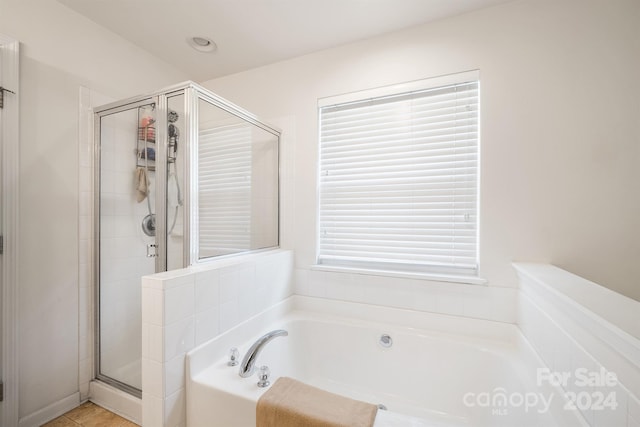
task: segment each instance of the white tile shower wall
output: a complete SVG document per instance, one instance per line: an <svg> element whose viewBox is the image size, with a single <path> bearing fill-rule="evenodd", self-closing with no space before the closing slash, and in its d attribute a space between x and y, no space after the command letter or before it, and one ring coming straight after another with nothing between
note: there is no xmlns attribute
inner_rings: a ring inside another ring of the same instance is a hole
<svg viewBox="0 0 640 427"><path fill-rule="evenodd" d="M567 373L565 391L573 398L589 424L594 427L636 427L640 419L640 356L640 340L611 325L604 319L595 317L591 311L577 304L570 297L556 293L554 283L542 283L535 277L536 265L516 265L520 279L519 307L517 323L525 336L552 372ZM617 375L617 384L613 386L583 386L580 380L583 374L599 373L602 368ZM616 407L603 405L601 409L596 404L601 392L605 398L611 393ZM558 269L558 279L562 281L563 271ZM635 315L640 311L640 303Z"/></svg>
<svg viewBox="0 0 640 427"><path fill-rule="evenodd" d="M261 253L227 258L188 268L142 277L142 349L143 427L182 427L186 426L185 413L185 355L188 351L227 330L289 296L293 294L293 256L291 251L276 250Z"/></svg>
<svg viewBox="0 0 640 427"><path fill-rule="evenodd" d="M297 295L311 296L430 312L515 323L516 317L516 309L517 289L504 287L433 282L424 280L318 270L295 269L295 290Z"/></svg>

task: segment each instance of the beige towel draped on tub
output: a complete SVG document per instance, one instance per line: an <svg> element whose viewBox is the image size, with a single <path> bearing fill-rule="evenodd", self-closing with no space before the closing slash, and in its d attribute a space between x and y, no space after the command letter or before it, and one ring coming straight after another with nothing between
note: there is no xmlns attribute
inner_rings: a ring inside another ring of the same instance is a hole
<svg viewBox="0 0 640 427"><path fill-rule="evenodd" d="M280 377L261 397L258 401L256 409L256 427L372 427L378 410L375 405L355 400L325 391L308 385L287 377Z"/></svg>

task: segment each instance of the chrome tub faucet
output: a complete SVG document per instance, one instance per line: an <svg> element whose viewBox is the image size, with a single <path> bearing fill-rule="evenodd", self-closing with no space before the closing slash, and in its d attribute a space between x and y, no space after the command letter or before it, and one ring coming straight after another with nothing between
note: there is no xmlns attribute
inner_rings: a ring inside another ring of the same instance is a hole
<svg viewBox="0 0 640 427"><path fill-rule="evenodd" d="M250 377L255 372L255 363L259 354L266 344L277 337L283 336L287 336L288 332L285 330L279 329L267 333L254 342L245 355L240 365L239 375L244 378Z"/></svg>

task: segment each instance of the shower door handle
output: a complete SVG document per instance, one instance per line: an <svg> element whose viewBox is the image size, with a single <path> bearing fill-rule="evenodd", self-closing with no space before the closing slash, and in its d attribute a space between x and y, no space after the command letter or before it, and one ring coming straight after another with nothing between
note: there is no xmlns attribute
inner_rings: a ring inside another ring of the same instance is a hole
<svg viewBox="0 0 640 427"><path fill-rule="evenodd" d="M157 245L155 244L148 244L146 248L147 249L147 253L146 256L149 257L156 257L158 256L157 251Z"/></svg>

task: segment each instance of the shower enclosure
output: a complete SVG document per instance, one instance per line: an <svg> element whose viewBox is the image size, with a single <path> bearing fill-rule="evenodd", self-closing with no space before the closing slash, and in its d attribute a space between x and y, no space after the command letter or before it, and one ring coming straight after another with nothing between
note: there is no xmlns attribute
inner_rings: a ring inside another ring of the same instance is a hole
<svg viewBox="0 0 640 427"><path fill-rule="evenodd" d="M95 378L131 394L141 397L141 276L181 268L217 257L278 246L278 176L278 151L280 132L249 113L195 84L188 82L155 93L113 103L95 109L95 257L94 261L95 305Z"/></svg>

